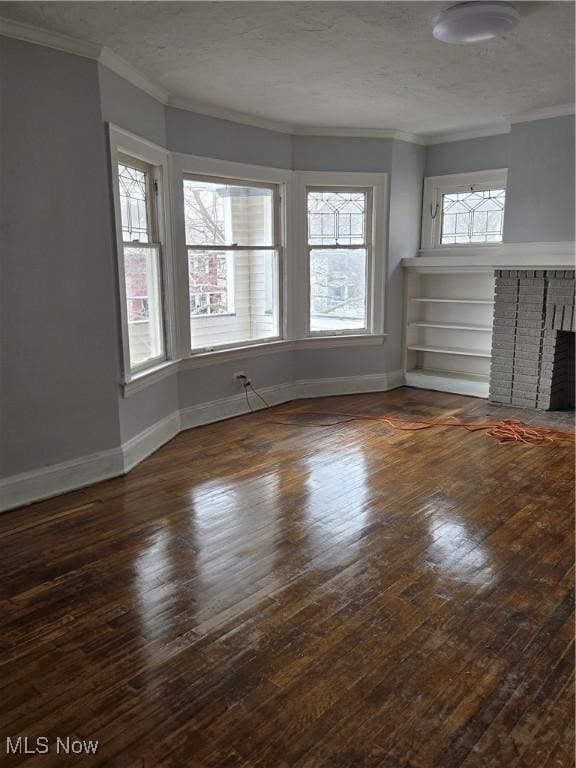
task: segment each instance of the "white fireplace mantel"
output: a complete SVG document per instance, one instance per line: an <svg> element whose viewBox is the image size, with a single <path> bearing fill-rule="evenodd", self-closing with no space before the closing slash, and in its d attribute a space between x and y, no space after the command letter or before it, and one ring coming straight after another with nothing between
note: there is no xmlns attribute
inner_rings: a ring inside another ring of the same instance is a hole
<svg viewBox="0 0 576 768"><path fill-rule="evenodd" d="M493 245L449 246L420 251L416 257L402 259L402 265L407 268L425 269L433 267L459 270L465 268L486 270L508 268L557 269L576 269L576 245L573 241L561 242L502 243Z"/></svg>

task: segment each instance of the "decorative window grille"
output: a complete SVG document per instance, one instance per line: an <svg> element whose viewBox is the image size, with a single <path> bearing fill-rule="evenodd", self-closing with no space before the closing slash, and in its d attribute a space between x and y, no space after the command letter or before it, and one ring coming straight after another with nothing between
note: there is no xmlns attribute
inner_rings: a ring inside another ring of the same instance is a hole
<svg viewBox="0 0 576 768"><path fill-rule="evenodd" d="M363 245L365 240L366 218L366 191L308 191L308 245Z"/></svg>
<svg viewBox="0 0 576 768"><path fill-rule="evenodd" d="M148 202L149 196L147 171L119 163L118 170L118 179L120 194L123 242L148 242L148 216Z"/></svg>
<svg viewBox="0 0 576 768"><path fill-rule="evenodd" d="M442 195L441 216L441 231L440 244L502 242L504 208L505 204L505 189L485 189L487 190L447 193Z"/></svg>

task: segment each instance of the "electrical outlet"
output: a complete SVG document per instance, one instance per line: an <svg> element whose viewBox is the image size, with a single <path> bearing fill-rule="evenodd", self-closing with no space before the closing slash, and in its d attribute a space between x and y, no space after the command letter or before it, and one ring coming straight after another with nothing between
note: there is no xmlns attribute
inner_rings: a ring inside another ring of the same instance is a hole
<svg viewBox="0 0 576 768"><path fill-rule="evenodd" d="M243 387L247 387L251 385L251 379L246 375L244 371L240 371L233 374L233 382L241 383Z"/></svg>

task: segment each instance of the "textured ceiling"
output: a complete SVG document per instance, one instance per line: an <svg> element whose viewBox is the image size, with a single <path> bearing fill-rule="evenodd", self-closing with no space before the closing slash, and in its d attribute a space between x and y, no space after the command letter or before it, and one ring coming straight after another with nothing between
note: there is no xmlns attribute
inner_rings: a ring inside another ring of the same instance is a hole
<svg viewBox="0 0 576 768"><path fill-rule="evenodd" d="M572 2L518 2L522 22L508 37L473 47L443 45L432 37L434 15L451 3L423 2L68 2L0 2L0 15L107 46L176 97L296 125L390 129L419 133L449 131L495 123L505 115L574 101L574 6Z"/></svg>

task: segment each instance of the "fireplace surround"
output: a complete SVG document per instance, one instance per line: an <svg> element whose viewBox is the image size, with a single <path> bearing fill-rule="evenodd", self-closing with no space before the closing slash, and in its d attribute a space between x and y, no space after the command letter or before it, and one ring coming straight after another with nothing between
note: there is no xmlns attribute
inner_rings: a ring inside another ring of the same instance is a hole
<svg viewBox="0 0 576 768"><path fill-rule="evenodd" d="M575 287L574 270L495 270L495 297L490 380L490 402L549 410L561 410L574 408L575 368L574 340L575 322Z"/></svg>

